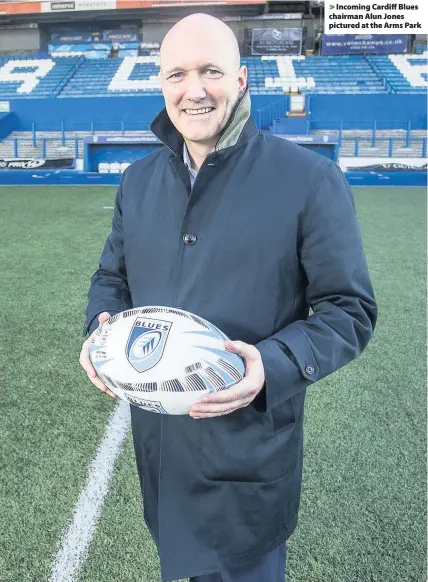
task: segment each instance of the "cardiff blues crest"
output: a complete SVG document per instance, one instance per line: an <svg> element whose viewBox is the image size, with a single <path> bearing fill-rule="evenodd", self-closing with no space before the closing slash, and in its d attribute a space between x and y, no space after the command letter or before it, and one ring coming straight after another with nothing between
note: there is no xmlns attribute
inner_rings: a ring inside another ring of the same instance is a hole
<svg viewBox="0 0 428 582"><path fill-rule="evenodd" d="M144 372L155 366L160 360L164 350L165 345L172 323L167 321L149 318L144 316L136 318L129 337L126 348L126 355L129 362L138 372Z"/></svg>

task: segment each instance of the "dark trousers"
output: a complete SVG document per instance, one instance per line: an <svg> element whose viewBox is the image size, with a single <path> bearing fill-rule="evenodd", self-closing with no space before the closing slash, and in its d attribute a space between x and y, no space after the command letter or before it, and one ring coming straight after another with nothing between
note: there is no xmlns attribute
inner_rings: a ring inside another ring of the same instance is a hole
<svg viewBox="0 0 428 582"><path fill-rule="evenodd" d="M286 545L285 541L279 547L273 550L265 556L255 565L242 567L217 573L192 577L190 578L189 582L285 582Z"/></svg>

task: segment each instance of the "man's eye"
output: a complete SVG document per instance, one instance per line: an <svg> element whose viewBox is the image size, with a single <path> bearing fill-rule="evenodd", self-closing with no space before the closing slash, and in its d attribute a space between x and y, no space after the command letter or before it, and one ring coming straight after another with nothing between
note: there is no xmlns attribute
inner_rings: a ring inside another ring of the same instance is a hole
<svg viewBox="0 0 428 582"><path fill-rule="evenodd" d="M168 78L171 79L175 79L179 78L180 77L178 76L183 74L180 72L178 72L173 74Z"/></svg>
<svg viewBox="0 0 428 582"><path fill-rule="evenodd" d="M217 70L213 69L207 69L207 73L208 71L209 73L214 75L219 74L221 73Z"/></svg>

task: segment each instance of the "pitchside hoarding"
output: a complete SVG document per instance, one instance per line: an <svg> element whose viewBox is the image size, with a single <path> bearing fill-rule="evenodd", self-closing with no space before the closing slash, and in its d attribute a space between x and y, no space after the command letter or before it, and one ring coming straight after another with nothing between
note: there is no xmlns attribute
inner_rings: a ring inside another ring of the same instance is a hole
<svg viewBox="0 0 428 582"><path fill-rule="evenodd" d="M50 159L28 158L5 158L0 160L0 170L25 170L44 169L70 169L74 168L74 159Z"/></svg>
<svg viewBox="0 0 428 582"><path fill-rule="evenodd" d="M405 163L377 163L369 165L356 166L349 168L349 171L376 172L427 172L427 164L421 165L413 165Z"/></svg>
<svg viewBox="0 0 428 582"><path fill-rule="evenodd" d="M251 55L300 55L302 46L302 29L298 28L284 28L280 29L272 28L254 28L252 32Z"/></svg>
<svg viewBox="0 0 428 582"><path fill-rule="evenodd" d="M392 34L372 35L357 35L353 34L339 35L332 35L322 34L322 46L321 55L328 55L375 54L404 53L407 51L407 35Z"/></svg>

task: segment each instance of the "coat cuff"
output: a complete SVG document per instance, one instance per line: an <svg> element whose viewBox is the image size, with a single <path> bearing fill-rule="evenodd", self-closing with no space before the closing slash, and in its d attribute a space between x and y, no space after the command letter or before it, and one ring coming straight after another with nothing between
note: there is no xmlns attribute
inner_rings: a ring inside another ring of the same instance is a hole
<svg viewBox="0 0 428 582"><path fill-rule="evenodd" d="M91 317L86 319L85 323L82 330L82 336L91 335L95 329L97 329L99 325L98 321L98 317L100 313L107 312L112 316L120 312L116 310L105 309L95 314L93 317Z"/></svg>
<svg viewBox="0 0 428 582"><path fill-rule="evenodd" d="M253 402L256 409L262 412L266 412L289 399L299 392L304 390L310 385L317 381L319 373L319 367L316 361L309 343L304 332L299 329L297 322L278 332L281 337L272 336L254 345L261 354L265 375L265 386Z"/></svg>

